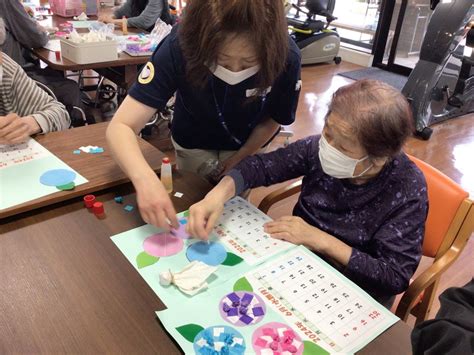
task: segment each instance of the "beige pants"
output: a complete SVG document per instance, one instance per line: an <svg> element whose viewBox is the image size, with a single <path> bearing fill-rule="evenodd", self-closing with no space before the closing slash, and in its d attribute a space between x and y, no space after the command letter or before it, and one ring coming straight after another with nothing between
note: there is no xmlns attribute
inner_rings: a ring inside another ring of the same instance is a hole
<svg viewBox="0 0 474 355"><path fill-rule="evenodd" d="M171 138L176 154L176 161L178 169L192 172L197 173L199 167L205 162L210 159L218 160L223 161L227 159L237 152L233 151L224 150L220 151L216 150L188 149L182 147Z"/></svg>

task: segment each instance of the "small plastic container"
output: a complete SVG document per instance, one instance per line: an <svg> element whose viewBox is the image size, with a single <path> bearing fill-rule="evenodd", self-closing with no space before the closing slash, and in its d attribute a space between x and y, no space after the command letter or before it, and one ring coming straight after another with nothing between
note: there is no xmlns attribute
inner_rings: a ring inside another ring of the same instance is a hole
<svg viewBox="0 0 474 355"><path fill-rule="evenodd" d="M172 168L169 157L165 157L162 159L161 172L161 181L167 193L171 193L173 190L172 172Z"/></svg>

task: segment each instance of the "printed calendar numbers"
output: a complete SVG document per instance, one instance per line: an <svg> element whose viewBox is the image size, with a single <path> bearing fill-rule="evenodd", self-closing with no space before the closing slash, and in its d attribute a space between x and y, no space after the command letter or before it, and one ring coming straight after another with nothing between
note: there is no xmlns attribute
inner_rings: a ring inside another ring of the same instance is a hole
<svg viewBox="0 0 474 355"><path fill-rule="evenodd" d="M271 262L267 262L252 272L252 285L256 285L270 293L278 303L274 305L275 309L286 316L285 310L289 315L287 321L295 324L301 335L309 338L308 334L312 334L313 340L320 344L325 344L325 349L331 349L335 352L341 352L352 347L354 343L360 341L365 336L383 324L393 324L393 320L387 315L387 311L350 283L334 270L327 266L323 266L323 262L309 256L307 250L294 249Z"/></svg>
<svg viewBox="0 0 474 355"><path fill-rule="evenodd" d="M252 265L264 260L284 250L290 249L292 245L286 242L274 239L264 232L264 224L272 220L248 202L239 197L236 197L226 203L221 217L214 231L223 243L227 245L230 249L244 259L248 264Z"/></svg>
<svg viewBox="0 0 474 355"><path fill-rule="evenodd" d="M45 157L49 155L48 151L42 146L33 139L31 139L25 143L10 145L0 145L0 168L5 168L21 164Z"/></svg>

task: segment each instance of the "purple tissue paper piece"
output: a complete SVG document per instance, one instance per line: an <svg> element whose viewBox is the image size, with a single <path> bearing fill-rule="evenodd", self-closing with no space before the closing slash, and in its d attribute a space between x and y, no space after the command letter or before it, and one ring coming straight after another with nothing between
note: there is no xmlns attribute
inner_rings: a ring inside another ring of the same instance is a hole
<svg viewBox="0 0 474 355"><path fill-rule="evenodd" d="M239 312L241 314L247 314L248 309L246 308L248 307L242 307L244 306L240 307Z"/></svg>
<svg viewBox="0 0 474 355"><path fill-rule="evenodd" d="M223 306L222 307L224 312L227 312L225 313L229 312L230 308L231 309L229 305L227 303L223 303Z"/></svg>
<svg viewBox="0 0 474 355"><path fill-rule="evenodd" d="M254 296L252 294L246 293L245 294L242 298L241 302L242 306L243 306L247 307L251 302Z"/></svg>
<svg viewBox="0 0 474 355"><path fill-rule="evenodd" d="M247 315L243 315L238 319L242 322L248 325L249 324L253 321L253 318Z"/></svg>
<svg viewBox="0 0 474 355"><path fill-rule="evenodd" d="M240 302L240 299L238 295L234 292L232 293L228 295L227 294L227 298L229 298L233 303L236 302Z"/></svg>
<svg viewBox="0 0 474 355"><path fill-rule="evenodd" d="M232 308L227 312L227 316L231 317L232 316L237 316L238 314L238 308Z"/></svg>
<svg viewBox="0 0 474 355"><path fill-rule="evenodd" d="M259 316L263 316L264 315L264 311L262 307L254 307L252 310L253 315L257 317Z"/></svg>

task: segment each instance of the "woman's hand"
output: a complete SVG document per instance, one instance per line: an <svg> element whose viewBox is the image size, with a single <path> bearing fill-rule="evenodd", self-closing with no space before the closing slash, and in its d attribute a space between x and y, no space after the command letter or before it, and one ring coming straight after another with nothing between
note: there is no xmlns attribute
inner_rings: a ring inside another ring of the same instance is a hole
<svg viewBox="0 0 474 355"><path fill-rule="evenodd" d="M0 116L0 144L14 144L23 143L27 141L31 135L41 132L41 128L37 122L33 117L29 116L25 117L21 117L14 113L11 113L5 116Z"/></svg>
<svg viewBox="0 0 474 355"><path fill-rule="evenodd" d="M179 224L177 219L175 210L168 194L156 175L152 175L135 184L137 195L137 201L141 216L145 222L168 231L170 230L170 227L179 228Z"/></svg>
<svg viewBox="0 0 474 355"><path fill-rule="evenodd" d="M106 23L113 23L114 21L114 17L112 15L108 15L109 14L105 15L101 15L98 17L98 21Z"/></svg>
<svg viewBox="0 0 474 355"><path fill-rule="evenodd" d="M274 238L282 240L298 245L313 246L315 240L318 236L320 230L310 225L301 218L293 216L284 216L274 221L266 223L264 226L264 231Z"/></svg>
<svg viewBox="0 0 474 355"><path fill-rule="evenodd" d="M235 184L233 179L226 175L206 196L203 200L190 207L190 214L186 229L189 234L203 240L208 240L210 234L216 222L222 213L226 201L235 195Z"/></svg>
<svg viewBox="0 0 474 355"><path fill-rule="evenodd" d="M199 202L191 206L189 211L190 213L186 229L188 234L189 234L203 240L208 240L210 234L216 222L222 213L224 208L224 201L211 197L207 197Z"/></svg>
<svg viewBox="0 0 474 355"><path fill-rule="evenodd" d="M274 238L287 241L297 245L303 245L312 250L329 258L343 266L347 266L349 262L352 252L352 247L335 237L309 224L299 217L291 216L287 216L279 218L275 221L264 224L264 231Z"/></svg>

